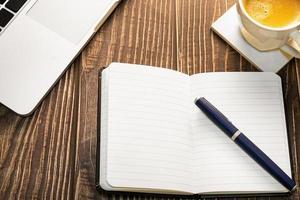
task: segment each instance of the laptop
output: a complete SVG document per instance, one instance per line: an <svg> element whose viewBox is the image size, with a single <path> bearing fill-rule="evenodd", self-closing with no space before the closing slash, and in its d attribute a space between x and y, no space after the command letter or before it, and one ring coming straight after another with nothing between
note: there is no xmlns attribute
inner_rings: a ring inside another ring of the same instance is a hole
<svg viewBox="0 0 300 200"><path fill-rule="evenodd" d="M65 71L67 67L103 23L121 0L14 0L0 0L0 103L20 115L30 115Z"/></svg>

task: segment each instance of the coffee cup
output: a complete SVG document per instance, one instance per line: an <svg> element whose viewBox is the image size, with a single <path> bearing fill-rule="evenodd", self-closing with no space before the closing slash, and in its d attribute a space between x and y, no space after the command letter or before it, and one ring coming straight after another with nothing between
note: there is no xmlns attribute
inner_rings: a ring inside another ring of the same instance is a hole
<svg viewBox="0 0 300 200"><path fill-rule="evenodd" d="M300 20L292 23L282 27L274 27L263 24L253 18L246 10L245 6L246 0L238 0L237 7L238 12L240 16L242 24L241 27L241 32L246 41L255 48L261 51L269 51L277 49L280 49L288 54L297 58L300 58Z"/></svg>

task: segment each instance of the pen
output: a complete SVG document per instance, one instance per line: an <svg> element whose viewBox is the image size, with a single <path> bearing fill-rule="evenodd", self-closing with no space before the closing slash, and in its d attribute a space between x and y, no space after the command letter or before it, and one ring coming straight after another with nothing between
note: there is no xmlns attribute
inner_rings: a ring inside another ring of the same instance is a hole
<svg viewBox="0 0 300 200"><path fill-rule="evenodd" d="M210 119L221 129L225 132L225 134L229 137L242 149L253 159L272 176L290 191L294 191L297 187L294 181L275 163L261 150L242 133L229 121L227 117L226 117L216 108L208 101L204 98L195 98L195 103L206 115Z"/></svg>

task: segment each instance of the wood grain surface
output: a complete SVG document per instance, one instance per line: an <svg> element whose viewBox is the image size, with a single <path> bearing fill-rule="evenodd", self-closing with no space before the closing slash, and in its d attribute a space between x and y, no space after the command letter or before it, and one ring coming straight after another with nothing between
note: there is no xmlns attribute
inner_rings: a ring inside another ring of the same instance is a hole
<svg viewBox="0 0 300 200"><path fill-rule="evenodd" d="M145 199L197 199L201 196L185 197L160 195L117 193L113 193L102 191L96 191L95 181L97 125L98 81L98 72L113 61L142 64L164 67L190 74L214 71L257 71L254 67L244 59L217 36L210 31L210 24L234 4L235 0L124 0L95 36L31 117L23 118L19 116L0 105L0 200L13 199ZM300 74L299 61L294 60L279 73L283 81L289 136L291 146L293 175L299 184L300 179L298 153L300 156ZM264 197L201 197L205 199L299 199L299 191L291 195Z"/></svg>

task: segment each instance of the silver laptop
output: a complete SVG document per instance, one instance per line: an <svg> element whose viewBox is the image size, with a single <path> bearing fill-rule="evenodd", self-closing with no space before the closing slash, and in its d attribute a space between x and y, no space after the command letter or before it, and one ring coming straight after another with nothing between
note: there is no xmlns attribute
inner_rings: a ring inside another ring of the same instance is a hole
<svg viewBox="0 0 300 200"><path fill-rule="evenodd" d="M0 103L21 115L28 115L35 109L42 99L56 82L70 63L118 4L120 0L0 0Z"/></svg>

